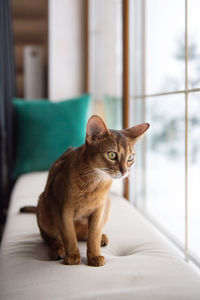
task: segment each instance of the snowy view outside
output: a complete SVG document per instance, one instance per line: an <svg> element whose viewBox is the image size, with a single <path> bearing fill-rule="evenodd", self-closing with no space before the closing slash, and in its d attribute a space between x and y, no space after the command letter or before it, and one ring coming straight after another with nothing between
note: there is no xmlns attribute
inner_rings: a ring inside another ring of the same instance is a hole
<svg viewBox="0 0 200 300"><path fill-rule="evenodd" d="M146 97L146 121L152 124L147 136L146 173L146 186L142 177L145 173L142 169L142 155L138 153L142 151L142 143L137 146L137 156L134 179L135 184L134 191L137 205L160 224L173 236L184 245L185 238L185 123L185 94L178 94ZM146 95L159 93L180 91L185 89L185 47L184 43L185 17L185 1L179 0L162 1L158 0L146 0L146 47L145 51L146 57ZM189 210L189 247L192 253L200 259L200 192L199 188L200 168L200 93L189 93ZM200 20L199 16L200 6L200 0L189 0L188 14L189 31L189 88L200 88ZM143 100L139 98L135 101L135 124L141 121ZM141 49L136 49L136 59ZM141 80L139 69L137 81ZM140 83L135 83L138 92ZM134 44L139 48L140 42ZM144 188L146 196L144 203ZM141 26L139 20L136 25ZM135 31L141 32L140 28Z"/></svg>
<svg viewBox="0 0 200 300"><path fill-rule="evenodd" d="M185 193L184 184L184 95L173 95L151 98L147 98L147 119L151 125L151 129L148 134L147 139L147 167L146 171L147 183L146 191L147 195L146 208L150 214L158 220L163 225L170 230L173 234L184 242L184 191Z"/></svg>
<svg viewBox="0 0 200 300"><path fill-rule="evenodd" d="M189 95L189 244L192 251L200 258L200 230L199 232L200 224L200 184L199 186L200 178L200 93L194 93Z"/></svg>

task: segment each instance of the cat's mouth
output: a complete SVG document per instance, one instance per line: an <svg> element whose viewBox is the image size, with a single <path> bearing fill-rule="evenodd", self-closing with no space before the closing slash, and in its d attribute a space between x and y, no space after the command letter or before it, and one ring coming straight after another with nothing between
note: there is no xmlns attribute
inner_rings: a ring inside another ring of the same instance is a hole
<svg viewBox="0 0 200 300"><path fill-rule="evenodd" d="M127 172L122 174L120 171L116 171L106 168L96 168L95 170L99 176L101 176L105 178L105 180L107 176L111 177L113 179L123 179L127 177L128 177L128 170Z"/></svg>
<svg viewBox="0 0 200 300"><path fill-rule="evenodd" d="M119 171L113 171L108 169L106 172L109 174L112 179L123 179L127 177L128 177L128 171L124 173L123 173Z"/></svg>
<svg viewBox="0 0 200 300"><path fill-rule="evenodd" d="M119 173L113 174L114 173L108 174L114 179L123 179L127 177L128 177L128 172L127 172L124 174L123 175L120 171Z"/></svg>

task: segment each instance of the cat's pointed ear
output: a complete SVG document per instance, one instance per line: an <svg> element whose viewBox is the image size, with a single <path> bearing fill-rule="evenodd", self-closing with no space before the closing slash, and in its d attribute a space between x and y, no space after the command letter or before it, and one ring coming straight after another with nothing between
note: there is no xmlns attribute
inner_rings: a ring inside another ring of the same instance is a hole
<svg viewBox="0 0 200 300"><path fill-rule="evenodd" d="M132 127L122 130L123 132L128 138L133 139L134 143L138 141L144 134L148 129L150 126L150 124L146 123L143 123L136 125Z"/></svg>
<svg viewBox="0 0 200 300"><path fill-rule="evenodd" d="M93 143L98 140L101 139L102 136L106 134L110 135L110 133L107 127L104 122L99 116L95 115L91 116L89 120L88 120L86 132L86 139L88 143Z"/></svg>

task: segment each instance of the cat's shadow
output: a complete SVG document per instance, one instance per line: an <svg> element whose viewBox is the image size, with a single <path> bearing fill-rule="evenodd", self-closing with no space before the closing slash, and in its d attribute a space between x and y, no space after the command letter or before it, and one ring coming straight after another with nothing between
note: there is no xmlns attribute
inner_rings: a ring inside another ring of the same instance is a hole
<svg viewBox="0 0 200 300"><path fill-rule="evenodd" d="M19 241L15 242L15 245L13 245L12 253L9 254L12 255L16 257L20 257L34 259L40 261L52 261L50 258L49 248L42 239L40 239L39 235L33 234L28 236L28 240L24 241ZM81 264L85 264L87 263L86 254L86 242L79 242L79 246L81 257ZM62 259L58 262L62 263Z"/></svg>
<svg viewBox="0 0 200 300"><path fill-rule="evenodd" d="M28 239L23 239L23 241L16 241L12 248L12 255L19 257L35 259L41 261L50 261L50 259L48 251L48 246L40 239L39 235L33 234L28 236Z"/></svg>

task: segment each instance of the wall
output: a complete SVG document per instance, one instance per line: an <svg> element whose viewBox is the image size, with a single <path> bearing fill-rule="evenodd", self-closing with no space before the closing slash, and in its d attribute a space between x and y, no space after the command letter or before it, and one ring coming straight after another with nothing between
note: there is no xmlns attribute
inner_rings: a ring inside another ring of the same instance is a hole
<svg viewBox="0 0 200 300"><path fill-rule="evenodd" d="M56 101L76 96L84 92L84 25L84 1L80 0L49 0L49 97L52 101Z"/></svg>
<svg viewBox="0 0 200 300"><path fill-rule="evenodd" d="M90 28L89 32L90 44L90 89L95 100L101 100L106 94L112 96L121 97L122 93L121 85L122 77L122 27L121 10L121 0L110 1L104 0L90 0Z"/></svg>

